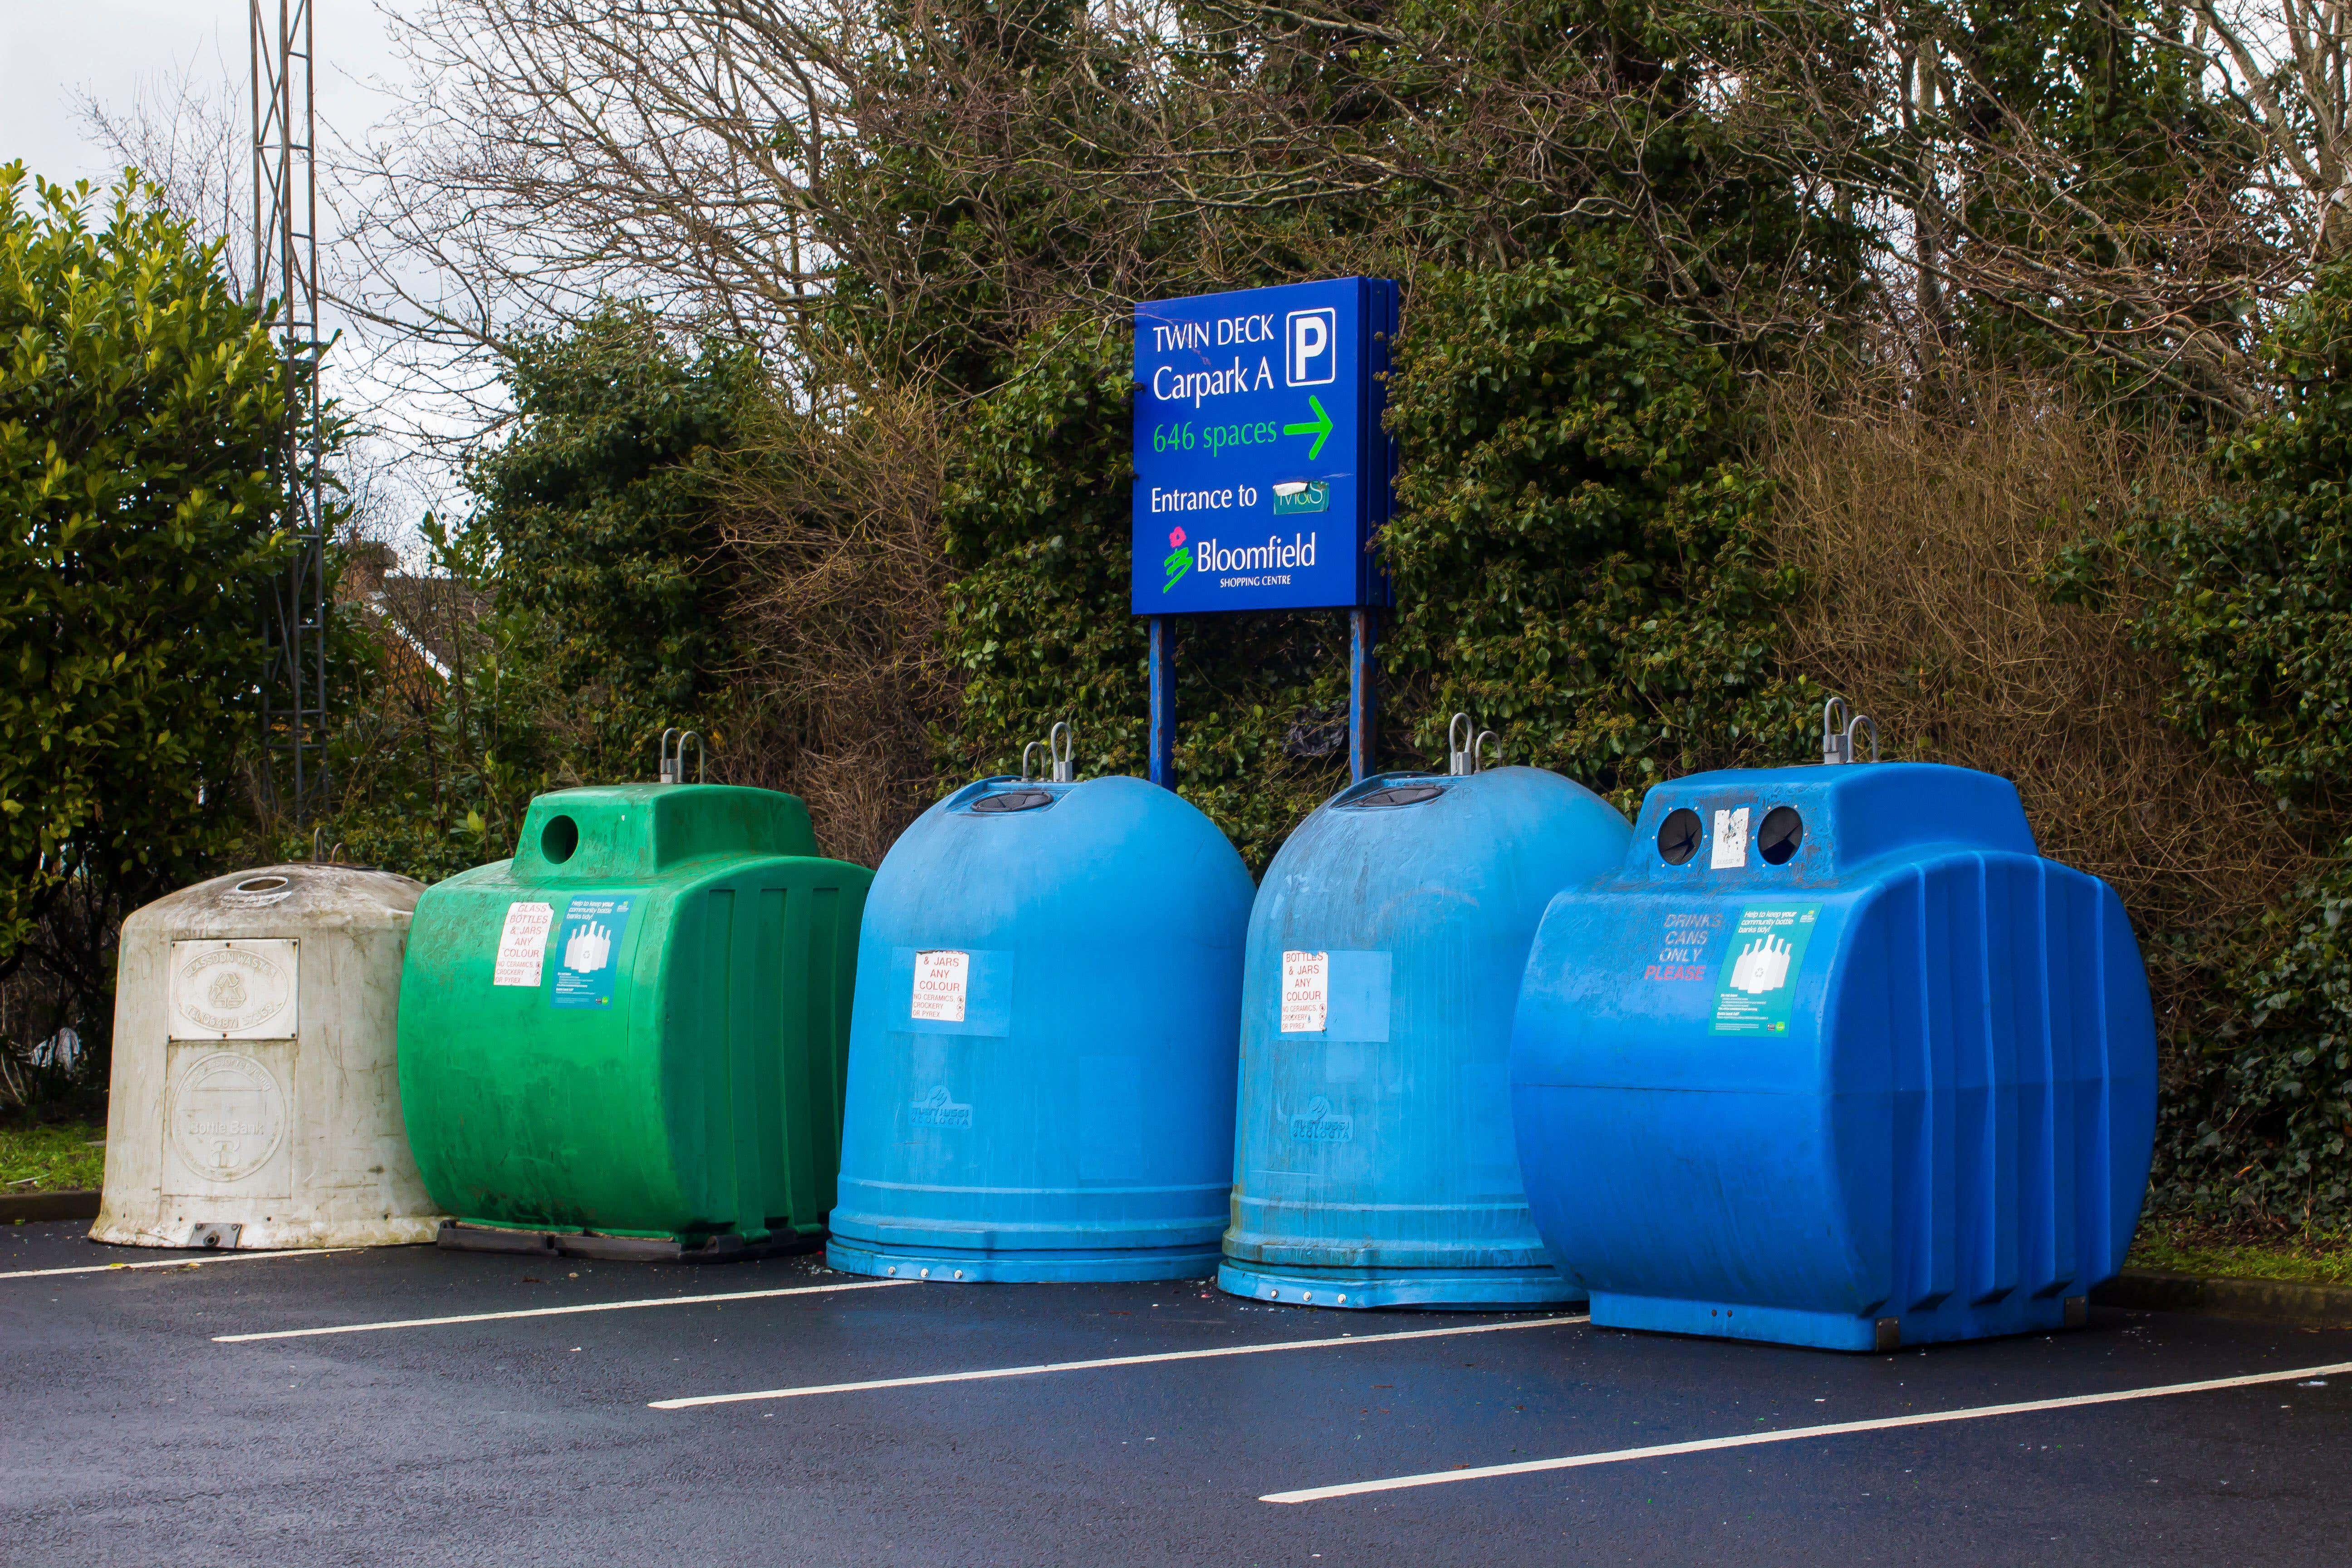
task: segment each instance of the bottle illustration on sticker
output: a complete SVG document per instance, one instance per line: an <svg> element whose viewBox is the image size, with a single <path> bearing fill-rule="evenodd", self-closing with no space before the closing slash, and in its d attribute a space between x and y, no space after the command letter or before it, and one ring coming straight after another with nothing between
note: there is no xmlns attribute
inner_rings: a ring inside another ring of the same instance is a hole
<svg viewBox="0 0 2352 1568"><path fill-rule="evenodd" d="M610 1008L634 897L577 897L571 900L556 944L559 960L551 998L552 1006L572 1008Z"/></svg>
<svg viewBox="0 0 2352 1568"><path fill-rule="evenodd" d="M1798 979L1821 907L1818 903L1743 908L1734 927L1719 973L1710 1024L1711 1035L1785 1034L1789 1030Z"/></svg>

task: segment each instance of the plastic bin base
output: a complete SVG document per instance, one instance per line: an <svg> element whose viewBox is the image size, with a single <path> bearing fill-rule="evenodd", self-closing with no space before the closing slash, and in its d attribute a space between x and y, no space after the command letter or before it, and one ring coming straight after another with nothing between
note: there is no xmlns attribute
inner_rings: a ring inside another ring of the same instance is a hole
<svg viewBox="0 0 2352 1568"><path fill-rule="evenodd" d="M1218 1268L1217 1286L1227 1293L1264 1301L1346 1309L1517 1310L1580 1304L1585 1294L1551 1268L1438 1270L1320 1269L1267 1266L1227 1260Z"/></svg>
<svg viewBox="0 0 2352 1568"><path fill-rule="evenodd" d="M719 1263L814 1250L823 1240L782 1231L752 1243L726 1233L701 1238L614 1236L589 1232L565 1232L443 1221L435 1238L438 1247L458 1250L541 1256L562 1256L608 1261Z"/></svg>
<svg viewBox="0 0 2352 1568"><path fill-rule="evenodd" d="M936 1283L1047 1283L1129 1282L1204 1279L1215 1269L1219 1255L1215 1246L1182 1248L1087 1251L1072 1250L1009 1252L926 1247L893 1247L835 1237L827 1244L826 1263L835 1270L879 1278L911 1279Z"/></svg>
<svg viewBox="0 0 2352 1568"><path fill-rule="evenodd" d="M1906 1346L2080 1327L2087 1321L2087 1301L2083 1295L2013 1298L1980 1305L1948 1302L1936 1310L1895 1315L1865 1316L1732 1302L1674 1300L1596 1291L1591 1295L1591 1321L1601 1327L1752 1341L1853 1352L1888 1352Z"/></svg>

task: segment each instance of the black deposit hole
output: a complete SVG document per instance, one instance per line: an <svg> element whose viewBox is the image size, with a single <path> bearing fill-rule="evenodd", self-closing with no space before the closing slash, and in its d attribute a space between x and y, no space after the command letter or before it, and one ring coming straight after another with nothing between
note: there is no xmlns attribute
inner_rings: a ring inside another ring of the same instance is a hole
<svg viewBox="0 0 2352 1568"><path fill-rule="evenodd" d="M1759 853L1767 863L1777 866L1787 863L1801 847L1803 837L1803 825L1800 814L1793 808L1783 805L1772 808L1764 817L1756 839Z"/></svg>
<svg viewBox="0 0 2352 1568"><path fill-rule="evenodd" d="M541 831L541 848L543 856L550 863L560 864L568 860L578 848L579 830L575 820L568 816L559 815L550 819Z"/></svg>
<svg viewBox="0 0 2352 1568"><path fill-rule="evenodd" d="M1423 784L1395 785L1375 791L1347 804L1364 808L1403 806L1419 804L1436 798L1445 792L1442 786Z"/></svg>
<svg viewBox="0 0 2352 1568"><path fill-rule="evenodd" d="M272 891L284 888L288 885L288 879L275 876L265 876L247 879L235 885L233 891L243 893L256 893Z"/></svg>
<svg viewBox="0 0 2352 1568"><path fill-rule="evenodd" d="M1016 790L988 795L974 803L971 808L973 813L1002 814L1036 809L1052 805L1055 796L1049 792L1035 790Z"/></svg>
<svg viewBox="0 0 2352 1568"><path fill-rule="evenodd" d="M1660 857L1666 864L1678 866L1689 862L1697 852L1703 833L1702 822L1696 812L1687 807L1676 809L1667 815L1658 829L1657 842Z"/></svg>

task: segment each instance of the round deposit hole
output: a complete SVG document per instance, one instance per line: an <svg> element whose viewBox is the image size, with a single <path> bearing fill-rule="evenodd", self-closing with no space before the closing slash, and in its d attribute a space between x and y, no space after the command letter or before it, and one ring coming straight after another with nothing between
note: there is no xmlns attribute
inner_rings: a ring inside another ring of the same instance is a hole
<svg viewBox="0 0 2352 1568"><path fill-rule="evenodd" d="M579 830L576 821L567 815L559 815L551 818L542 829L541 847L544 858L551 864L561 864L572 858L578 847Z"/></svg>

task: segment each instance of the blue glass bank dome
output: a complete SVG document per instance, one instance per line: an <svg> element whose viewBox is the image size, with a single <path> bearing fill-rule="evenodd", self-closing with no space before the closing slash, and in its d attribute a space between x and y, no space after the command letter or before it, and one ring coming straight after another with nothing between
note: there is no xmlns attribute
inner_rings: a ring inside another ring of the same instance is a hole
<svg viewBox="0 0 2352 1568"><path fill-rule="evenodd" d="M853 1273L948 1281L1134 1280L1203 1277L1213 1269L1228 1195L1242 954L1254 886L1238 854L1209 818L1171 792L1128 776L1076 782L988 778L932 806L894 846L877 874L861 931L838 1205L831 1215L830 1264Z"/></svg>
<svg viewBox="0 0 2352 1568"><path fill-rule="evenodd" d="M1527 1305L1571 1301L1582 1295L1554 1270L1528 1210L1511 1135L1506 1065L1512 1008L1536 922L1561 887L1589 880L1623 858L1628 825L1604 800L1558 774L1525 766L1481 772L1381 774L1340 793L1302 823L1269 868L1251 916L1242 1011L1242 1058L1232 1218L1218 1281L1224 1290L1258 1299L1346 1308Z"/></svg>

